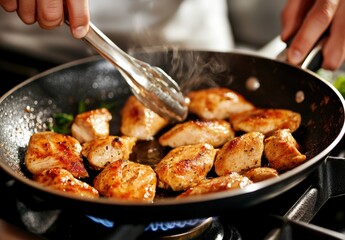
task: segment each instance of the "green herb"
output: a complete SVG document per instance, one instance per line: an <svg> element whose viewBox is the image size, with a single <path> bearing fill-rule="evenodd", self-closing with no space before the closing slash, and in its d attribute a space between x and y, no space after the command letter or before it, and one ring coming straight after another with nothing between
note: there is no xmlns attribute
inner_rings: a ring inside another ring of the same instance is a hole
<svg viewBox="0 0 345 240"><path fill-rule="evenodd" d="M336 79L333 84L341 94L345 97L345 76L343 75L339 75Z"/></svg>
<svg viewBox="0 0 345 240"><path fill-rule="evenodd" d="M71 132L71 127L73 123L74 119L74 115L73 114L63 113L55 113L52 115L53 121L48 123L48 129L51 131L63 134L70 134ZM90 106L85 102L87 101L79 101L77 107L77 114L83 113L89 110ZM110 103L107 103L102 101L99 106L99 108L106 108L109 110L118 106L118 103L114 102Z"/></svg>
<svg viewBox="0 0 345 240"><path fill-rule="evenodd" d="M114 102L107 103L103 101L101 102L99 107L101 108L105 108L109 110L109 111L115 108L119 105L118 103L114 101Z"/></svg>
<svg viewBox="0 0 345 240"><path fill-rule="evenodd" d="M61 113L56 113L52 115L53 121L54 119L53 123L49 124L48 128L49 128L50 131L52 131L63 134L70 134L71 130L71 126L73 122L74 118L73 114Z"/></svg>
<svg viewBox="0 0 345 240"><path fill-rule="evenodd" d="M82 113L87 111L86 102L84 101L79 101L78 104L78 113Z"/></svg>

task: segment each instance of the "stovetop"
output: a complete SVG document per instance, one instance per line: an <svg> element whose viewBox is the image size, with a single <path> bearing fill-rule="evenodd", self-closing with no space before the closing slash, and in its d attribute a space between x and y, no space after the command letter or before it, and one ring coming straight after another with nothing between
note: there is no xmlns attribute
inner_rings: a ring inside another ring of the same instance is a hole
<svg viewBox="0 0 345 240"><path fill-rule="evenodd" d="M327 239L345 239L345 179L344 175L345 169L345 159L341 157L328 157L320 167L305 180L293 188L277 197L250 208L236 212L226 212L221 216L211 216L207 220L211 222L201 236L189 238L160 238L167 233L162 233L162 228L174 233L181 230L168 230L172 225L179 225L197 221L203 222L205 219L189 219L185 221L173 222L133 224L123 224L115 222L62 209L56 210L34 210L16 198L13 191L17 190L16 182L12 180L1 171L0 178L0 193L2 200L0 207L0 231L13 237L8 239L43 239L52 240L63 239L67 240L84 239L110 239L114 240L121 239L133 240L156 239ZM14 238L23 232L30 233L32 238L27 238L29 236ZM152 229L161 231L160 233L151 233Z"/></svg>
<svg viewBox="0 0 345 240"><path fill-rule="evenodd" d="M305 180L290 190L274 198L244 210L225 212L220 216L211 216L206 219L189 219L179 222L160 222L136 224L123 224L63 209L53 210L33 209L24 202L16 197L16 193L20 188L17 183L0 170L0 194L1 198L0 211L0 239L17 240L33 240L40 239L53 240L62 239L66 240L87 239L113 240L122 239L130 240L161 239L327 239L345 239L345 150L345 140L343 140L331 153L322 165ZM54 63L39 63L35 60L36 70L24 68L21 75L15 75L11 72L4 72L0 69L1 75L13 80L13 82L2 82L1 95L20 82L41 71L53 67ZM18 55L12 61L18 65ZM175 227L183 225L181 229ZM13 68L18 69L17 65Z"/></svg>

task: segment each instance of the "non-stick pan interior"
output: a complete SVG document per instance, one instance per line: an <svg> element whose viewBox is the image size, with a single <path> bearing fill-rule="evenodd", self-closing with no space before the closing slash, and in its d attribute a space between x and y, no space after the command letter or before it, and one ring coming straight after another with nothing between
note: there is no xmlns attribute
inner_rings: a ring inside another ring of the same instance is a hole
<svg viewBox="0 0 345 240"><path fill-rule="evenodd" d="M161 65L178 81L185 93L192 89L216 86L225 86L242 94L245 98L254 103L257 107L284 108L296 111L302 114L302 124L295 136L302 145L309 159L317 155L329 146L342 133L344 126L344 117L343 98L326 82L319 79L315 74L290 65L272 60L262 58L251 55L230 53L184 52L172 52L168 54L156 53L139 53L135 56L156 65Z"/></svg>
<svg viewBox="0 0 345 240"><path fill-rule="evenodd" d="M344 102L341 96L328 84L311 73L277 61L239 53L223 53L184 51L147 52L135 53L136 57L162 68L178 82L185 93L193 89L218 86L227 87L240 93L258 107L284 108L296 111L302 114L302 123L300 129L294 134L305 151L308 158L308 162L286 174L286 177L271 181L267 184L259 185L258 190L263 189L262 194L256 196L251 193L250 200L245 204L255 203L270 196L274 196L273 192L284 191L289 184L298 181L306 176L336 145L344 133ZM96 105L101 102L115 104L112 110L111 135L119 135L120 111L127 98L131 93L126 83L118 72L106 61L98 57L92 57L58 67L44 73L26 81L3 96L0 101L0 116L2 123L0 127L0 159L1 167L15 178L24 179L27 175L23 162L29 139L32 133L45 130L53 113L61 112L68 113L76 113L78 102L83 101ZM229 194L228 201L234 196ZM227 195L220 196L226 199ZM168 205L174 202L170 201Z"/></svg>

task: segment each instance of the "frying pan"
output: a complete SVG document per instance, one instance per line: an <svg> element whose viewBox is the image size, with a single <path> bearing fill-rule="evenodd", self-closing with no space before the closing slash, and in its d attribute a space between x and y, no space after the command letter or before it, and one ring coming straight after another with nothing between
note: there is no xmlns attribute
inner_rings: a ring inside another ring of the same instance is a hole
<svg viewBox="0 0 345 240"><path fill-rule="evenodd" d="M114 103L116 107L111 110L113 117L110 130L112 135L119 135L120 110L127 98L131 93L125 81L112 65L98 56L79 60L54 68L29 79L6 93L0 100L0 116L2 123L0 127L0 166L7 173L21 186L18 196L25 198L29 196L37 203L53 208L65 208L123 222L168 220L187 219L220 215L228 211L244 209L256 205L279 195L297 185L319 166L344 135L344 100L335 88L312 72L283 62L245 53L232 53L174 50L163 50L147 52L136 52L135 57L160 67L174 78L185 92L195 89L218 86L227 87L240 93L258 107L277 108L285 108L301 113L302 117L301 127L293 134L307 155L308 161L276 178L253 184L247 188L203 195L177 200L172 197L159 199L153 203L113 200L102 198L94 201L44 187L30 179L23 162L30 136L35 132L44 130L53 113L75 113L79 101Z"/></svg>

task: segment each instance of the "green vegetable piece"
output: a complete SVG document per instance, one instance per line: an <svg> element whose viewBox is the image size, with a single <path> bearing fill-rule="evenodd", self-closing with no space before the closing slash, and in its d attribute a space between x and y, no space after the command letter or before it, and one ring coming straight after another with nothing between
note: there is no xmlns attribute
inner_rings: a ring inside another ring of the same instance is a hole
<svg viewBox="0 0 345 240"><path fill-rule="evenodd" d="M336 79L333 84L341 94L345 97L345 76L343 75L339 75Z"/></svg>
<svg viewBox="0 0 345 240"><path fill-rule="evenodd" d="M48 128L51 132L52 131L63 134L70 134L71 132L71 126L73 122L74 118L73 114L61 113L54 113L52 116L54 120L55 121L51 124L49 124Z"/></svg>

